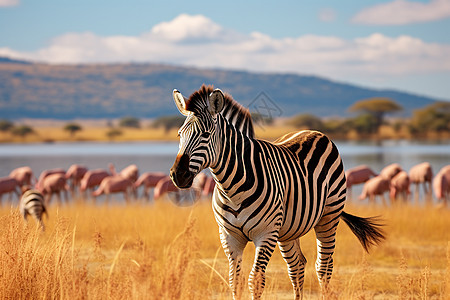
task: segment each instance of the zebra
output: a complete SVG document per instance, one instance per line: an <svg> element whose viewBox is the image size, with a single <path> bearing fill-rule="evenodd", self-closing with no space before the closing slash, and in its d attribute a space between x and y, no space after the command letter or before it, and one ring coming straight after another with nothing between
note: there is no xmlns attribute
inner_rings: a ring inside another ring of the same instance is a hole
<svg viewBox="0 0 450 300"><path fill-rule="evenodd" d="M20 200L19 209L21 214L26 222L29 214L36 219L39 223L43 231L45 231L45 226L42 220L42 217L44 213L48 215L45 205L44 197L43 197L42 193L36 190L31 189L24 192Z"/></svg>
<svg viewBox="0 0 450 300"><path fill-rule="evenodd" d="M322 289L326 287L332 275L336 231L339 220L343 220L357 237L366 251L373 245L377 244L385 237L378 218L362 218L343 212L346 195L346 180L342 161L336 146L327 136L320 132L307 130L285 135L273 143L255 138L250 112L235 101L231 96L212 86L203 86L186 99L177 89L172 92L178 110L187 118L177 133L180 139L179 151L169 175L178 188L190 188L195 176L205 168L209 168L216 182L212 203L213 213L218 224L221 243L229 262L229 283L234 299L240 299L243 282L241 274L242 255L245 247L251 240L255 245L255 258L248 282L253 299L260 299L265 285L265 270L277 243L288 268L288 273L293 286L296 300L302 298L302 293L306 260L300 248L300 238L312 229L316 232L317 248L316 272Z"/></svg>

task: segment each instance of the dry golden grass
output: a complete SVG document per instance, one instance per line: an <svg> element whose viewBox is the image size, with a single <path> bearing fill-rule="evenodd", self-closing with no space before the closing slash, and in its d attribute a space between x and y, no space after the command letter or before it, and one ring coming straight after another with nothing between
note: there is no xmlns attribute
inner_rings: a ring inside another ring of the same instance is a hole
<svg viewBox="0 0 450 300"><path fill-rule="evenodd" d="M59 127L49 126L51 127L33 127L34 133L24 137L14 136L8 132L0 132L0 142L42 142L81 141L130 141L153 140L178 140L177 134L177 130L174 129L168 132L162 129L154 128L144 128L140 129L126 128L121 128L120 130L122 134L110 139L107 134L111 129L107 127L84 127L82 131L78 132L72 136L66 131Z"/></svg>
<svg viewBox="0 0 450 300"><path fill-rule="evenodd" d="M41 125L33 126L34 133L23 137L15 136L8 132L0 132L0 143L24 143L47 142L59 142L66 141L70 142L89 141L115 141L119 142L134 141L178 141L177 132L177 128L167 131L162 128L143 127L139 129L131 128L120 128L121 134L112 138L106 134L112 129L109 127L89 124L83 125L83 129L72 136L68 132L63 129L63 123L58 125ZM395 130L392 126L382 126L377 136L363 136L353 130L346 134L338 133L329 135L333 139L356 140L375 138L378 139L410 139L413 137L404 126L399 130ZM298 128L282 124L269 125L261 125L255 124L255 133L258 138L273 141L287 133L307 128ZM427 137L431 140L449 140L450 134L445 132L438 134L428 134Z"/></svg>
<svg viewBox="0 0 450 300"><path fill-rule="evenodd" d="M95 126L87 127L83 126L83 130L76 133L72 136L61 127L51 126L35 127L33 129L35 132L24 137L14 136L8 132L0 132L0 143L11 142L50 142L73 141L123 141L146 141L150 140L157 141L178 141L177 129L166 131L161 128L150 128L148 127L139 129L127 128L120 128L122 134L110 139L107 134L112 128ZM296 130L292 127L280 126L262 127L258 126L255 128L257 137L268 140L275 140L287 132Z"/></svg>
<svg viewBox="0 0 450 300"><path fill-rule="evenodd" d="M95 205L79 201L72 204L50 207L46 231L42 233L34 221L30 220L27 227L15 208L0 207L0 299L232 299L227 286L228 263L220 246L218 231L209 202L205 201L189 208L176 207L169 202L159 202L155 204L139 203L127 205L116 202L108 205ZM335 267L329 290L323 295L323 299L450 299L450 210L428 207L406 206L385 208L377 206L358 206L349 204L345 211L362 216L382 215L386 224L387 240L366 255L357 240L343 223L339 226L335 256ZM292 299L293 295L285 264L277 249L267 269L267 281L263 299ZM304 294L306 299L320 299L320 291L314 269L316 250L314 234L310 233L301 239L303 252L308 260L305 279ZM244 254L243 274L247 277L252 265L254 247L249 243ZM249 298L249 293L245 288L244 299Z"/></svg>

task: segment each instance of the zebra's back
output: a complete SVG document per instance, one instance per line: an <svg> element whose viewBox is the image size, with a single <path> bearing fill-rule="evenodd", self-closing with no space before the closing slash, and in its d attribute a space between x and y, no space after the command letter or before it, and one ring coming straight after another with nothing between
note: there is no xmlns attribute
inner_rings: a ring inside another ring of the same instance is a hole
<svg viewBox="0 0 450 300"><path fill-rule="evenodd" d="M284 221L280 233L280 240L293 240L305 234L314 227L323 217L334 213L333 217L338 218L343 208L345 200L346 182L343 164L336 146L325 134L315 131L306 130L288 134L274 142L274 145L286 150L291 153L293 158L296 162L291 164L288 172L283 172L287 178L286 183L284 201L285 206Z"/></svg>

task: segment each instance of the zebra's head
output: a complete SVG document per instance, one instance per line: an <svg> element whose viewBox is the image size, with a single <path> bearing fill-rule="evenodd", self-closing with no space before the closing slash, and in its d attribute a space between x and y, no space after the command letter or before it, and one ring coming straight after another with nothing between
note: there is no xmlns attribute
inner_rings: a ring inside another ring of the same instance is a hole
<svg viewBox="0 0 450 300"><path fill-rule="evenodd" d="M180 188L187 188L191 187L194 177L204 169L210 166L216 161L217 155L216 142L218 138L216 129L217 125L217 115L222 109L224 105L224 94L218 89L213 90L212 86L203 86L200 90L192 94L189 99L185 98L179 91L173 90L173 97L177 107L182 114L186 116L186 120L178 132L180 139L178 154L173 166L170 171L170 176L175 185Z"/></svg>

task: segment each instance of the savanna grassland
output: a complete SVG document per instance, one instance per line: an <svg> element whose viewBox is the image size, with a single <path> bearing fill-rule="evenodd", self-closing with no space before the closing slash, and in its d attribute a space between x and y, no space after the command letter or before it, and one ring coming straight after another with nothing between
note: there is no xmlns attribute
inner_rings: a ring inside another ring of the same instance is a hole
<svg viewBox="0 0 450 300"><path fill-rule="evenodd" d="M51 142L70 142L93 141L101 141L99 142L110 141L124 142L133 141L179 141L177 134L178 128L167 130L160 128L156 128L146 127L137 129L135 128L120 128L120 134L113 137L107 135L112 129L106 126L84 126L82 130L73 135L71 135L60 126L51 125L53 126L34 126L33 129L34 132L25 136L15 136L8 132L4 132L0 131L0 143L28 143ZM257 127L256 130L258 137L269 140L274 140L285 133L295 130L289 126L267 126L265 127Z"/></svg>
<svg viewBox="0 0 450 300"><path fill-rule="evenodd" d="M191 207L177 207L167 200L152 204L141 202L126 205L118 201L107 204L94 204L79 200L70 204L49 206L49 219L45 219L46 230L43 234L32 219L26 226L15 206L3 205L0 210L0 299L232 299L227 284L228 262L220 246L218 231L211 208L210 202L206 200ZM450 210L431 206L427 207L410 205L390 207L349 204L345 207L347 212L363 216L379 215L384 219L387 240L366 255L356 238L343 223L339 225L334 263L334 272L328 291L321 295L314 269L316 250L314 234L310 233L301 239L302 249L308 261L303 294L306 299L354 299L450 299ZM277 248L268 266L264 299L292 299L293 295L285 264ZM244 256L243 273L247 278L252 265L254 246L248 243ZM248 290L245 286L244 299L249 299Z"/></svg>
<svg viewBox="0 0 450 300"><path fill-rule="evenodd" d="M145 127L141 128L127 128L123 127L119 128L120 134L112 136L110 134L114 129L105 125L101 126L95 125L84 125L82 130L72 135L64 129L62 124L56 125L33 126L33 132L24 136L13 135L9 132L0 131L0 143L29 143L52 142L71 142L94 141L102 142L109 141L121 142L138 141L178 141L177 132L178 128L167 130L160 128ZM289 132L296 131L302 128L281 124L272 125L255 126L255 132L258 138L272 141ZM405 130L396 130L390 126L382 126L377 139L412 139L412 135ZM354 131L344 135L331 135L334 139L349 140L359 140L362 138ZM448 140L450 137L449 133L438 136L430 134L429 140Z"/></svg>
<svg viewBox="0 0 450 300"><path fill-rule="evenodd" d="M174 141L177 140L177 128L166 132L164 129L154 128L144 128L140 129L128 128L120 128L120 134L112 137L108 136L108 132L110 132L111 128L104 126L85 126L82 131L75 134L71 135L62 128L55 126L37 126L33 128L34 133L28 135L23 137L13 135L8 132L0 132L0 143L29 143L52 142L71 142L94 141L104 142L105 141L115 141L119 142L132 141L141 141L154 140L152 141L170 140Z"/></svg>

